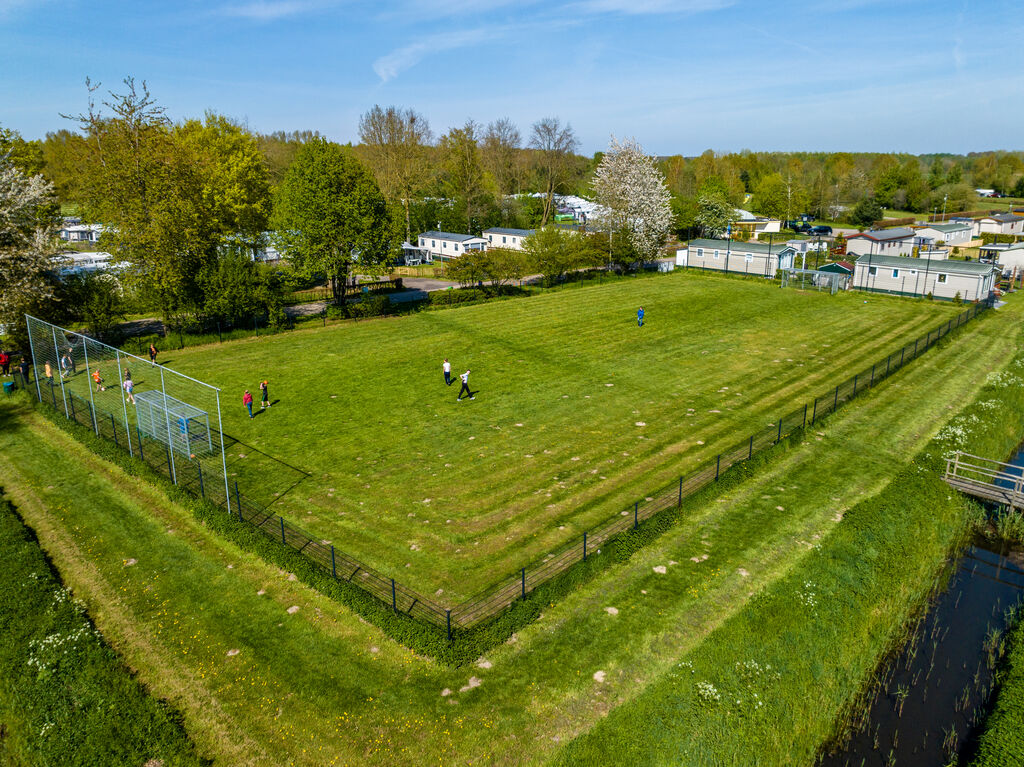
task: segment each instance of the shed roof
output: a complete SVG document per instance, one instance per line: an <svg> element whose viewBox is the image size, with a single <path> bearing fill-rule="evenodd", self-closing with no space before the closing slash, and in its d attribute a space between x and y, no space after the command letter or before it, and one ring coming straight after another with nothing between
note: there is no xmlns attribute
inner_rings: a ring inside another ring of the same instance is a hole
<svg viewBox="0 0 1024 767"><path fill-rule="evenodd" d="M1002 223L1010 223L1022 220L1022 217L1009 213L1002 213L998 214L994 214L981 217L979 220L991 220Z"/></svg>
<svg viewBox="0 0 1024 767"><path fill-rule="evenodd" d="M916 258L905 256L892 256L872 255L859 258L857 262L857 266L877 266L889 268L928 269L938 272L960 274L972 276L980 276L996 270L996 265L945 259L932 259Z"/></svg>
<svg viewBox="0 0 1024 767"><path fill-rule="evenodd" d="M837 262L827 264L819 268L818 271L829 272L843 274L853 274L854 270L854 267L852 263L844 261L839 261Z"/></svg>

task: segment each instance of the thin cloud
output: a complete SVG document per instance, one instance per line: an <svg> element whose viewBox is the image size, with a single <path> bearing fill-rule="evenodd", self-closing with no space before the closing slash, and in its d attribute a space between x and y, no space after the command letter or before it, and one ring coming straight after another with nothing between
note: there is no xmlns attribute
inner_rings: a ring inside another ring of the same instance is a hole
<svg viewBox="0 0 1024 767"><path fill-rule="evenodd" d="M375 60L373 64L373 69L380 79L385 83L419 63L426 55L479 45L482 40L479 31L471 33L440 34L395 50ZM501 35L495 30L490 35L491 39Z"/></svg>

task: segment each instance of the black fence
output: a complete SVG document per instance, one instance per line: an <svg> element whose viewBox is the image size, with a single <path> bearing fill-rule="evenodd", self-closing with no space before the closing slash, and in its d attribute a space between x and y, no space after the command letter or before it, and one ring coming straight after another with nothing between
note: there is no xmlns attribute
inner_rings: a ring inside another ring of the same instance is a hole
<svg viewBox="0 0 1024 767"><path fill-rule="evenodd" d="M778 419L776 423L742 439L707 464L640 501L587 532L460 605L447 609L308 533L243 495L236 482L226 489L221 476L204 478L201 462L172 459L168 445L127 428L117 413L105 412L77 394L69 393L67 417L134 454L179 486L222 507L270 537L295 550L338 579L354 584L396 611L446 630L450 640L454 630L470 628L492 618L532 591L595 553L603 543L664 511L681 507L683 500L718 480L729 468L780 442L784 438L835 411L844 403L878 384L935 345L938 341L990 307L986 302L976 305L819 396ZM16 373L15 383L37 395L40 401L62 413L66 412L53 383L40 378L37 385L32 372L27 381ZM231 491L230 501L224 496Z"/></svg>

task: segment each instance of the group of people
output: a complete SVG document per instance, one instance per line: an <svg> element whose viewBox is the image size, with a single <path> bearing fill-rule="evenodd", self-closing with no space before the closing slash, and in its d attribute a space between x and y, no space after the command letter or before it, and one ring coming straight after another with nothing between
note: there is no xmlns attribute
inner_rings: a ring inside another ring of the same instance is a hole
<svg viewBox="0 0 1024 767"><path fill-rule="evenodd" d="M471 401L476 399L469 387L469 376L471 371L468 368L464 373L459 376L462 383L457 401L461 401L464 393ZM444 378L446 385L450 386L453 382L451 375L451 365L448 359L444 358L442 365L442 369Z"/></svg>
<svg viewBox="0 0 1024 767"><path fill-rule="evenodd" d="M5 350L0 350L0 371L4 377L8 377L12 376L11 369L12 359L9 352ZM19 362L14 368L22 377L23 382L27 385L30 365L25 357L21 357Z"/></svg>
<svg viewBox="0 0 1024 767"><path fill-rule="evenodd" d="M266 379L260 382L259 387L261 395L261 409L268 408L272 405L269 398L269 383ZM253 396L247 388L242 397L243 404L247 409L250 419L254 418L253 407Z"/></svg>

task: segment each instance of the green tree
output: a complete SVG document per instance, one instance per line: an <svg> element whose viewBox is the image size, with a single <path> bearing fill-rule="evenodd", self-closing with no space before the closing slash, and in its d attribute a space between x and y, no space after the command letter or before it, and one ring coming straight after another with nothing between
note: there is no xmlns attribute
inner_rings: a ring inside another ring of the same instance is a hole
<svg viewBox="0 0 1024 767"><path fill-rule="evenodd" d="M594 261L594 255L590 250L585 239L573 232L553 227L543 227L523 240L523 250L527 269L541 274L549 284L562 279L567 273Z"/></svg>
<svg viewBox="0 0 1024 767"><path fill-rule="evenodd" d="M558 117L548 117L540 120L532 125L530 145L536 152L535 159L537 172L541 180L541 190L544 196L544 206L540 226L545 226L554 215L554 196L563 186L571 176L574 157L579 144L570 124L562 124Z"/></svg>
<svg viewBox="0 0 1024 767"><path fill-rule="evenodd" d="M114 274L107 272L87 272L85 273L65 276L56 289L58 316L64 321L84 323L91 331L94 336L101 337L109 333L126 314L126 308L121 286Z"/></svg>
<svg viewBox="0 0 1024 767"><path fill-rule="evenodd" d="M850 223L858 227L869 228L877 221L881 219L883 215L882 205L873 197L866 197L859 201L851 210L849 216Z"/></svg>
<svg viewBox="0 0 1024 767"><path fill-rule="evenodd" d="M263 246L271 209L269 170L255 138L243 128L222 115L207 113L204 121L190 120L177 127L175 133L188 150L200 168L202 204L212 219L212 224L222 241L238 241L254 252Z"/></svg>
<svg viewBox="0 0 1024 767"><path fill-rule="evenodd" d="M133 78L125 78L125 94L110 93L110 100L102 103L113 114L105 115L96 106L91 95L100 87L87 82L90 94L88 111L76 117L85 135L83 166L90 180L83 203L86 217L107 225L100 243L129 266L123 278L156 303L166 320L198 311L204 302L199 276L206 266L216 260L221 241L221 231L210 208L205 204L203 167L190 147L176 138L162 108L151 95L144 81L138 89Z"/></svg>
<svg viewBox="0 0 1024 767"><path fill-rule="evenodd" d="M247 320L258 315L274 316L275 312L281 307L282 297L278 283L262 271L247 253L237 249L232 249L221 256L216 263L208 265L201 276L205 291L204 313L209 317L236 323Z"/></svg>
<svg viewBox="0 0 1024 767"><path fill-rule="evenodd" d="M442 137L439 143L439 149L442 154L442 184L447 197L453 200L457 209L465 216L465 230L470 231L474 230L490 202L477 139L478 128L473 121L469 121L461 128L454 128Z"/></svg>
<svg viewBox="0 0 1024 767"><path fill-rule="evenodd" d="M299 271L308 275L325 275L329 278L335 300L341 302L344 309L343 290L354 263L370 267L384 263L391 256L395 242L395 231L387 203L371 173L339 145L319 138L303 144L277 192L272 220L277 245Z"/></svg>
<svg viewBox="0 0 1024 767"><path fill-rule="evenodd" d="M705 237L717 238L726 232L730 223L735 217L735 209L726 199L717 195L702 195L697 201L698 211L694 222Z"/></svg>
<svg viewBox="0 0 1024 767"><path fill-rule="evenodd" d="M776 172L762 177L758 182L753 195L753 209L763 215L776 218L788 218L790 212L789 196L787 192L787 186L781 175Z"/></svg>

